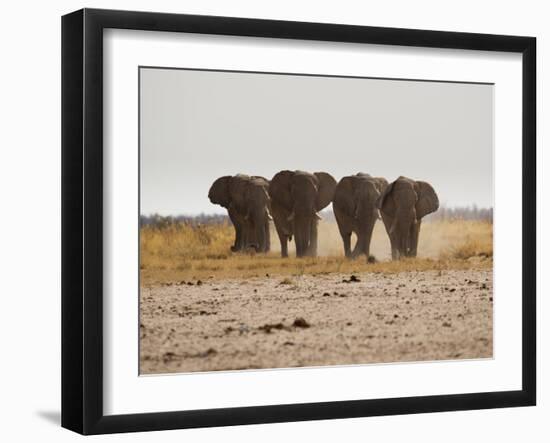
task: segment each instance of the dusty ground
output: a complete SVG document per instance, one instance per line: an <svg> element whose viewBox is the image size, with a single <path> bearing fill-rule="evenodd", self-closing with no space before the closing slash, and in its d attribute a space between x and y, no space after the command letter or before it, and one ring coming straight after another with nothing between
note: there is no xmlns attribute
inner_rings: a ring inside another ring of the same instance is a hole
<svg viewBox="0 0 550 443"><path fill-rule="evenodd" d="M483 358L492 357L492 306L492 269L464 270L405 272L394 274L372 273L338 274L290 276L272 276L257 278L195 281L141 287L141 373L158 373L355 364L385 362Z"/></svg>

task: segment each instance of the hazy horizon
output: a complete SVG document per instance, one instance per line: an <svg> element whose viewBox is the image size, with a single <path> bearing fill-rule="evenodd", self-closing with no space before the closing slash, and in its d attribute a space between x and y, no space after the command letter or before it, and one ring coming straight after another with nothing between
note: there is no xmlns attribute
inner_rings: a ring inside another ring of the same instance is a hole
<svg viewBox="0 0 550 443"><path fill-rule="evenodd" d="M141 215L173 215L226 214L225 208L210 203L207 196L210 185L217 177L241 173L271 177L282 169L330 172L336 180L361 171L384 177L390 182L401 175L430 182L436 190L442 205L450 208L476 205L480 208L493 208L493 85L304 76L141 68L140 75Z"/></svg>
<svg viewBox="0 0 550 443"><path fill-rule="evenodd" d="M164 217L187 217L191 218L196 217L198 218L203 216L207 217L210 216L227 215L227 210L217 205L211 205L220 208L214 211L197 213L170 213L162 214L157 212L149 213L145 213L141 212L140 216L149 217L157 216ZM440 205L440 209L444 208L448 210L454 210L471 209L475 208L480 211L493 210L493 207L491 206L484 207L475 205L455 206L448 206ZM322 215L329 213L333 214L332 206L330 205L326 208L319 212Z"/></svg>

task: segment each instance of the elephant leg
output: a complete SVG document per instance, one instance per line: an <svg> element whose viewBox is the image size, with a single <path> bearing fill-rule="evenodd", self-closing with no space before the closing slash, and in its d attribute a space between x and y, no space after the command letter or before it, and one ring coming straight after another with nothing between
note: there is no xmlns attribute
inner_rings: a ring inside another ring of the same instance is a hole
<svg viewBox="0 0 550 443"><path fill-rule="evenodd" d="M235 231L235 238L234 245L230 247L232 252L237 252L242 250L243 248L243 238L242 227L240 226L234 225Z"/></svg>
<svg viewBox="0 0 550 443"><path fill-rule="evenodd" d="M352 258L354 259L356 258L362 254L366 254L368 259L368 252L365 251L365 246L364 248L365 241L363 237L359 237L353 251L352 252Z"/></svg>
<svg viewBox="0 0 550 443"><path fill-rule="evenodd" d="M342 233L341 231L342 240L343 240L345 256L348 258L352 258L351 247L351 232L346 232Z"/></svg>
<svg viewBox="0 0 550 443"><path fill-rule="evenodd" d="M266 219L264 225L265 236L265 240L264 247L262 252L264 252L266 253L270 251L270 224L268 219Z"/></svg>
<svg viewBox="0 0 550 443"><path fill-rule="evenodd" d="M334 207L334 212L335 218L337 222L340 234L342 238L344 249L345 257L351 258L351 236L353 228L352 227L352 219L344 214L338 207Z"/></svg>
<svg viewBox="0 0 550 443"><path fill-rule="evenodd" d="M263 221L259 221L254 223L255 231L255 238L256 236L255 246L256 252L265 252L266 243L266 239L265 224Z"/></svg>
<svg viewBox="0 0 550 443"><path fill-rule="evenodd" d="M369 252L368 248L370 241L369 228L362 228L357 231L357 240L356 244L352 253L352 257L355 258L362 254L366 254L368 259Z"/></svg>
<svg viewBox="0 0 550 443"><path fill-rule="evenodd" d="M400 256L398 245L398 240L393 237L394 236L390 236L392 260L399 260Z"/></svg>
<svg viewBox="0 0 550 443"><path fill-rule="evenodd" d="M254 238L250 231L250 227L247 222L247 224L243 225L242 228L242 245L241 250L245 251L249 248L253 238Z"/></svg>
<svg viewBox="0 0 550 443"><path fill-rule="evenodd" d="M304 238L303 227L299 226L296 226L294 234L294 240L295 244L296 254L297 257L301 257L303 256L305 251L304 248Z"/></svg>
<svg viewBox="0 0 550 443"><path fill-rule="evenodd" d="M363 251L366 256L367 262L369 262L370 256L370 246L372 238L372 236L374 228L374 223L371 224L373 225L368 226L365 234L363 246Z"/></svg>
<svg viewBox="0 0 550 443"><path fill-rule="evenodd" d="M400 253L398 248L396 248L392 247L392 260L399 260L400 258Z"/></svg>
<svg viewBox="0 0 550 443"><path fill-rule="evenodd" d="M281 255L283 258L287 258L288 256L288 237L285 235L284 235L280 237L281 249Z"/></svg>
<svg viewBox="0 0 550 443"><path fill-rule="evenodd" d="M409 255L411 257L415 257L417 256L417 252L419 237L420 228L421 224L421 220L418 220L416 224L413 225L411 235L411 247Z"/></svg>
<svg viewBox="0 0 550 443"><path fill-rule="evenodd" d="M370 244L373 230L374 226L374 223L368 221L361 225L357 232L357 241L352 255L355 258L361 254L365 254L368 260L370 252Z"/></svg>
<svg viewBox="0 0 550 443"><path fill-rule="evenodd" d="M301 257L304 255L303 240L302 236L299 234L295 233L295 238L294 236L295 241L296 255L296 257Z"/></svg>
<svg viewBox="0 0 550 443"><path fill-rule="evenodd" d="M243 243L243 227L236 215L232 210L228 210L228 214L231 221L234 227L235 231L235 236L234 245L230 248L232 252L236 252L240 251L244 248Z"/></svg>
<svg viewBox="0 0 550 443"><path fill-rule="evenodd" d="M395 237L396 233L391 233L391 227L394 222L394 218L389 216L382 212L381 214L384 225L390 241L391 251L392 260L398 260L399 258L398 241Z"/></svg>
<svg viewBox="0 0 550 443"><path fill-rule="evenodd" d="M363 238L363 234L359 233L357 235L357 240L354 248L352 252L351 253L351 258L355 259L358 256L363 252L363 242L364 244Z"/></svg>
<svg viewBox="0 0 550 443"><path fill-rule="evenodd" d="M281 251L281 256L284 258L288 257L288 245L289 237L280 225L280 224L276 222L275 225L276 231L280 241Z"/></svg>

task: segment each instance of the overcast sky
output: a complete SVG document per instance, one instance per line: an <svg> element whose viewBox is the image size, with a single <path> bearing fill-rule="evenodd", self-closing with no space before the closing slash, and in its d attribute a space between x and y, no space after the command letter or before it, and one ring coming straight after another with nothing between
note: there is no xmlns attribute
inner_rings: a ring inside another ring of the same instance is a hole
<svg viewBox="0 0 550 443"><path fill-rule="evenodd" d="M224 209L210 203L207 196L210 185L217 177L242 173L270 178L280 170L328 171L338 180L346 175L366 172L392 181L400 175L430 182L438 194L441 203L451 207L475 204L481 207L493 207L493 86L487 85L241 73L142 68L140 88L141 138L141 214L171 215L209 213L225 213Z"/></svg>

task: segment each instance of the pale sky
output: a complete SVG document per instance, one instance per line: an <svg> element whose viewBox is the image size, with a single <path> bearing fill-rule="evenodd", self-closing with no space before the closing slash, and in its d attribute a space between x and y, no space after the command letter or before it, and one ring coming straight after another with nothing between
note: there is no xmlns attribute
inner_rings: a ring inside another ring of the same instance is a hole
<svg viewBox="0 0 550 443"><path fill-rule="evenodd" d="M441 203L449 207L476 204L481 207L493 207L493 85L323 77L248 73L216 72L150 68L140 68L141 215L195 215L201 213L226 213L224 209L210 203L207 196L210 185L217 177L241 173L271 177L282 169L329 172L338 180L344 176L361 172L384 177L390 182L401 175L430 182L438 194Z"/></svg>

